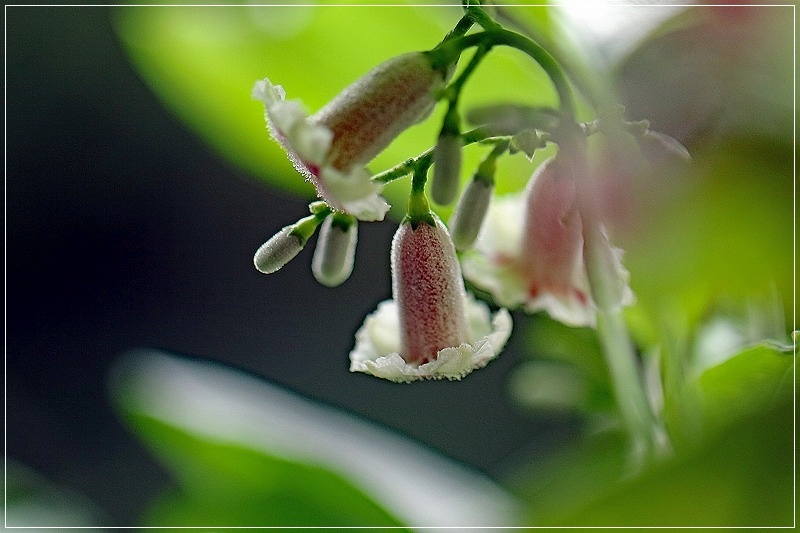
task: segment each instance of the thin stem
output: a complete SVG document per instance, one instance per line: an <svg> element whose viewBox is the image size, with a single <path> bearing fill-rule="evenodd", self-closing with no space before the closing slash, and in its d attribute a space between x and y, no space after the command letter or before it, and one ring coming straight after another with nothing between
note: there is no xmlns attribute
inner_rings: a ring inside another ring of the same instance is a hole
<svg viewBox="0 0 800 533"><path fill-rule="evenodd" d="M445 92L450 101L450 109L454 109L457 105L463 86L466 81L491 48L492 44L481 44L478 48L465 69L460 74L458 78L452 82Z"/></svg>
<svg viewBox="0 0 800 533"><path fill-rule="evenodd" d="M576 178L578 208L580 213L584 240L584 260L590 288L597 311L597 328L612 381L617 405L624 424L631 438L635 459L640 461L649 458L657 457L663 448L658 421L652 412L635 351L622 314L622 301L625 288L618 272L612 249L603 231L595 196L592 191L585 150L586 139L578 129L565 135L560 144L563 157L571 159Z"/></svg>
<svg viewBox="0 0 800 533"><path fill-rule="evenodd" d="M460 37L466 34L473 25L474 23L474 19L472 15L467 11L458 22L454 28L445 36L442 42L452 39Z"/></svg>
<svg viewBox="0 0 800 533"><path fill-rule="evenodd" d="M656 435L657 427L654 420L633 349L622 314L619 310L597 310L597 327L612 381L617 405L624 423L631 437L635 460L658 455L660 446Z"/></svg>
<svg viewBox="0 0 800 533"><path fill-rule="evenodd" d="M301 245L304 245L313 235L320 224L333 212L329 207L319 209L311 215L297 221L290 233L292 235L297 236L300 241Z"/></svg>
<svg viewBox="0 0 800 533"><path fill-rule="evenodd" d="M509 149L510 141L498 142L489 154L482 160L473 176L473 180L478 181L488 186L492 186L494 183L494 177L496 169L496 160Z"/></svg>
<svg viewBox="0 0 800 533"><path fill-rule="evenodd" d="M419 165L415 170L412 179L411 193L409 198L407 211L406 220L411 223L412 227L416 228L418 224L423 222L435 227L435 222L430 211L430 208L424 190L427 179L427 175L430 163Z"/></svg>
<svg viewBox="0 0 800 533"><path fill-rule="evenodd" d="M482 32L444 41L430 52L435 66L439 64L444 65L452 64L465 49L475 46L484 46L503 45L515 48L525 53L540 65L550 78L558 95L561 111L570 117L574 116L574 107L573 98L569 82L558 64L550 53L537 43L520 34L495 25L492 29L487 29Z"/></svg>
<svg viewBox="0 0 800 533"><path fill-rule="evenodd" d="M421 154L413 158L410 158L390 169L375 175L371 178L373 182L385 184L404 177L413 172L420 166L425 165L426 168L432 164L434 148L430 148ZM508 140L508 137L498 137L490 135L482 128L475 128L459 135L463 147L471 144L485 142L490 142L494 143Z"/></svg>
<svg viewBox="0 0 800 533"><path fill-rule="evenodd" d="M466 12L474 21L486 30L501 28L501 26L489 16L486 13L479 4L471 4L465 7Z"/></svg>

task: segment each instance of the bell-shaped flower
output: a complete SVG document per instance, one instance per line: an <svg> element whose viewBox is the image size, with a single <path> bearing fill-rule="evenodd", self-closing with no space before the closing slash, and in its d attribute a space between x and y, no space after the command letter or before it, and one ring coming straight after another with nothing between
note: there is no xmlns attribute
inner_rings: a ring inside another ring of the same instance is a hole
<svg viewBox="0 0 800 533"><path fill-rule="evenodd" d="M509 313L503 308L492 316L487 305L466 294L456 253L448 231L438 217L431 215L431 223L405 221L398 229L393 240L391 258L392 265L393 299L381 303L375 312L368 316L356 335L356 345L350 355L351 371L360 371L397 382L409 382L422 379L460 379L475 369L484 366L498 355L509 337L512 325Z"/></svg>
<svg viewBox="0 0 800 533"><path fill-rule="evenodd" d="M522 307L529 312L544 310L555 319L572 326L593 326L595 322L595 307L589 288L584 261L583 231L581 218L577 208L575 178L568 159L556 156L538 167L523 193L496 198L492 204L475 247L461 256L465 277L478 287L490 293L499 305L512 308ZM609 246L609 255L624 289L622 299L623 305L631 303L634 297L627 284L628 274L621 264L621 251Z"/></svg>
<svg viewBox="0 0 800 533"><path fill-rule="evenodd" d="M433 67L427 53L413 52L395 57L377 66L344 90L314 115L308 116L299 103L286 100L283 88L266 79L256 82L252 97L264 101L267 120L271 134L284 148L296 169L315 185L318 195L334 208L366 221L381 220L390 207L380 195L381 185L372 182L365 165L384 149L404 130L428 116L434 107L437 93L444 85L446 73Z"/></svg>

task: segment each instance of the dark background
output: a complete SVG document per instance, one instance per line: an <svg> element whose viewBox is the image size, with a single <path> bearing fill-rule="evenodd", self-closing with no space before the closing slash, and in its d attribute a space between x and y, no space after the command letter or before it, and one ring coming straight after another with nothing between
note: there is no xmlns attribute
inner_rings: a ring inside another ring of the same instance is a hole
<svg viewBox="0 0 800 533"><path fill-rule="evenodd" d="M7 457L31 467L59 486L80 490L106 512L108 525L134 525L145 503L170 479L114 414L107 397L107 377L116 360L131 348L148 347L225 362L323 402L337 405L419 440L494 477L503 477L515 456L538 455L568 438L574 429L569 422L528 418L509 407L505 384L510 367L521 358L525 320L517 320L510 344L500 359L459 384L443 382L398 385L348 372L348 354L363 317L390 295L389 249L395 223L362 224L354 277L337 290L316 285L310 273L310 249L274 276L262 276L252 266L253 251L277 230L306 214L308 199L292 198L270 189L215 156L156 100L128 63L113 32L113 9L96 7L6 7L6 403Z"/></svg>

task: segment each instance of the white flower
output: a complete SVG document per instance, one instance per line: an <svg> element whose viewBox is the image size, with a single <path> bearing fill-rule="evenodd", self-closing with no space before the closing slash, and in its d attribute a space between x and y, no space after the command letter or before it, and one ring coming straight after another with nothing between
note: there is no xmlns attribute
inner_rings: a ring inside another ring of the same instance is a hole
<svg viewBox="0 0 800 533"><path fill-rule="evenodd" d="M390 207L380 195L382 186L372 182L365 165L384 149L404 130L429 115L436 101L436 92L445 85L444 72L433 69L426 53L414 52L395 57L379 65L352 84L314 115L309 117L298 102L286 101L284 89L266 79L256 82L252 96L264 102L270 133L284 148L296 169L314 184L320 197L337 210L346 212L366 221L382 220Z"/></svg>
<svg viewBox="0 0 800 533"><path fill-rule="evenodd" d="M424 379L460 379L476 369L483 367L500 353L511 333L512 321L509 313L503 308L492 316L486 304L466 295L466 311L468 316L469 342L439 350L433 361L419 365L408 363L402 358L397 304L393 299L381 302L376 311L369 315L356 334L356 345L350 356L351 363L350 370L368 373L378 377L398 382L408 382Z"/></svg>
<svg viewBox="0 0 800 533"><path fill-rule="evenodd" d="M368 316L356 335L356 346L350 355L352 371L360 371L397 382L409 382L422 379L460 379L475 369L483 367L498 355L510 335L512 318L504 308L492 316L487 306L465 293L459 265L449 234L439 218L432 215L434 224L405 222L398 228L392 247L393 299L381 303L376 311Z"/></svg>
<svg viewBox="0 0 800 533"><path fill-rule="evenodd" d="M555 319L572 326L595 326L595 306L592 300L583 259L583 242L581 220L576 204L575 179L567 168L568 162L556 157L542 164L535 172L523 193L496 198L493 202L474 248L462 255L462 265L465 277L478 287L490 293L498 304L510 308L523 307L527 312L545 311ZM634 297L627 284L628 274L621 263L621 249L611 249L617 275L624 285L623 306L632 303Z"/></svg>

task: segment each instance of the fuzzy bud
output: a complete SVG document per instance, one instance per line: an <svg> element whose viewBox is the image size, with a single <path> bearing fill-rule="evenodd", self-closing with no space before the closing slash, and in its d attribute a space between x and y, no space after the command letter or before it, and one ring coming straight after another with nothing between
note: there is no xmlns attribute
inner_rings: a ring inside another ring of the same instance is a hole
<svg viewBox="0 0 800 533"><path fill-rule="evenodd" d="M432 199L439 205L448 205L454 201L458 193L460 180L462 156L462 151L461 141L457 133L444 132L439 136L434 153L433 177L430 190Z"/></svg>
<svg viewBox="0 0 800 533"><path fill-rule="evenodd" d="M291 225L283 228L276 234L258 248L254 255L254 264L256 269L265 274L275 273L297 255L303 249L304 243L299 235L293 233L296 225Z"/></svg>
<svg viewBox="0 0 800 533"><path fill-rule="evenodd" d="M312 271L315 278L318 282L327 287L336 287L348 279L353 269L357 239L357 231L358 227L356 219L348 215L338 213L328 217L322 224L312 261Z"/></svg>
<svg viewBox="0 0 800 533"><path fill-rule="evenodd" d="M490 204L494 188L493 182L489 182L477 179L473 179L462 194L449 223L454 244L457 250L462 251L471 247L477 238Z"/></svg>
<svg viewBox="0 0 800 533"><path fill-rule="evenodd" d="M451 238L442 222L434 215L435 226L422 222L415 226L408 221L398 228L393 241L391 258L394 299L398 304L402 345L401 355L407 363L424 364L436 358L437 352L445 348L458 346L469 340L465 314L465 292L459 264Z"/></svg>

